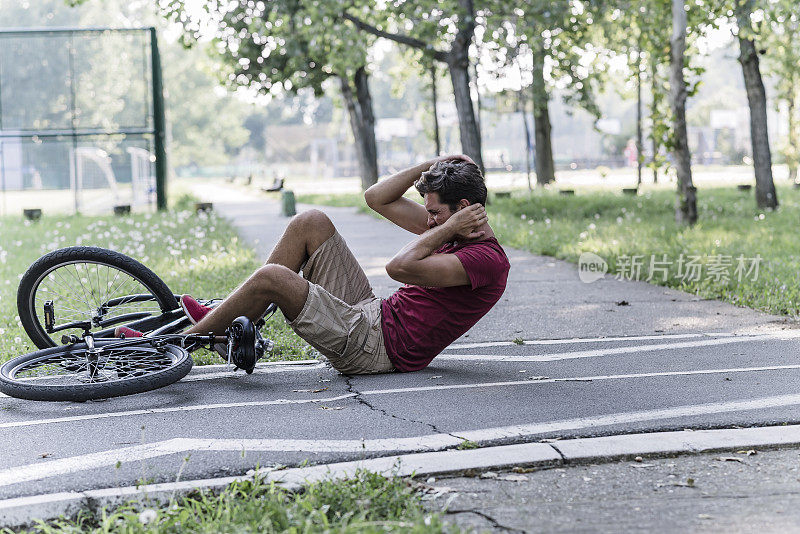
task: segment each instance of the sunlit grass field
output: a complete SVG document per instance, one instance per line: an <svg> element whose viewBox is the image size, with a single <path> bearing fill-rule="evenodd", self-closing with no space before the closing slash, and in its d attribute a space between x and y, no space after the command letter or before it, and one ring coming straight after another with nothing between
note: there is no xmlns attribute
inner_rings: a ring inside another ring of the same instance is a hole
<svg viewBox="0 0 800 534"><path fill-rule="evenodd" d="M646 281L653 274L651 282L693 293L702 298L717 299L779 315L797 316L800 312L800 234L797 230L800 219L800 190L787 186L778 187L779 210L773 211L757 210L752 192L742 192L731 186L702 188L698 192L699 223L691 228L678 226L674 219L675 192L663 190L646 191L637 197L611 192L578 190L575 196L564 196L553 190L515 191L509 199L492 197L488 210L491 224L501 244L574 262L585 252L595 253L607 262L609 275ZM299 196L299 202L358 206L365 212L370 212L359 194L328 197L321 195Z"/></svg>
<svg viewBox="0 0 800 534"><path fill-rule="evenodd" d="M21 327L16 307L16 293L19 280L30 264L43 254L58 248L75 245L88 245L109 248L131 256L142 262L162 278L175 293L188 293L203 298L224 297L261 264L252 249L241 242L232 226L216 214L197 213L188 209L188 200L170 212L98 217L78 216L46 216L34 223L18 216L0 217L0 362L36 349ZM289 329L280 313L275 313L263 333L276 342L272 359L302 359L313 357L313 350ZM221 363L221 359L213 352L198 351L192 354L196 364Z"/></svg>

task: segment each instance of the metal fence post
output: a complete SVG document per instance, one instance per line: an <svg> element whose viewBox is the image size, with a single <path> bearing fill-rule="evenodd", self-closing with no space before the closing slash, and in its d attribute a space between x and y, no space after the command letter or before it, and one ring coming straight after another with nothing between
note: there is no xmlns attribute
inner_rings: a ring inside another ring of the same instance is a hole
<svg viewBox="0 0 800 534"><path fill-rule="evenodd" d="M158 210L165 210L167 206L167 165L165 143L165 116L162 83L162 74L155 27L150 27L153 103L153 108L155 137L156 197L157 206Z"/></svg>

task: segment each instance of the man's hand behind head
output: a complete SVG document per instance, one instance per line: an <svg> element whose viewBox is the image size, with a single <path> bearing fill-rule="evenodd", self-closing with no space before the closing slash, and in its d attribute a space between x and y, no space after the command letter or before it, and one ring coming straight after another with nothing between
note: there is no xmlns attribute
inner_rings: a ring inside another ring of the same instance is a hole
<svg viewBox="0 0 800 534"><path fill-rule="evenodd" d="M474 203L461 209L449 217L443 225L448 227L454 237L460 240L468 241L480 239L487 233L483 230L479 231L477 230L489 221L484 206L478 203Z"/></svg>
<svg viewBox="0 0 800 534"><path fill-rule="evenodd" d="M450 155L444 155L437 158L436 161L464 161L468 163L475 164L475 162L468 156L464 154L454 154Z"/></svg>

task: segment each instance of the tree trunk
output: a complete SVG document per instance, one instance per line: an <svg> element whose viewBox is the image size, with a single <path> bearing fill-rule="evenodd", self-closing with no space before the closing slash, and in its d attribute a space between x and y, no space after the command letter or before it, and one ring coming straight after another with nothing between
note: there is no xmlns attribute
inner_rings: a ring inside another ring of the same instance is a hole
<svg viewBox="0 0 800 534"><path fill-rule="evenodd" d="M520 89L518 96L518 101L519 103L518 108L520 109L524 127L525 137L525 154L526 174L529 191L533 191L531 180L531 160L530 156L531 150L531 141L530 130L527 119L527 108L524 87Z"/></svg>
<svg viewBox="0 0 800 534"><path fill-rule="evenodd" d="M477 123L470 90L469 59L469 47L474 37L475 21L475 12L473 0L458 0L458 5L465 16L446 56L446 61L450 71L458 117L462 151L473 159L485 176L485 168L482 156L481 140L479 127Z"/></svg>
<svg viewBox="0 0 800 534"><path fill-rule="evenodd" d="M434 63L430 69L431 74L432 94L432 106L434 126L434 137L437 157L441 154L441 147L439 131L438 115L436 77L436 67Z"/></svg>
<svg viewBox="0 0 800 534"><path fill-rule="evenodd" d="M797 157L798 151L797 128L795 96L796 92L793 90L788 100L788 141L790 156L787 160L790 181L795 184L797 183L798 165Z"/></svg>
<svg viewBox="0 0 800 534"><path fill-rule="evenodd" d="M760 71L758 55L753 40L750 36L750 7L752 3L748 1L737 13L739 28L740 61L742 69L750 112L750 128L756 185L756 199L758 207L774 209L778 206L778 202L773 180L771 165L771 155L768 136L766 102L766 95Z"/></svg>
<svg viewBox="0 0 800 534"><path fill-rule="evenodd" d="M549 118L549 108L548 104L549 96L546 89L544 78L544 51L540 49L534 49L533 58L533 81L532 85L533 93L534 134L535 140L535 163L537 178L537 184L544 185L555 181L551 139L551 124Z"/></svg>
<svg viewBox="0 0 800 534"><path fill-rule="evenodd" d="M408 36L390 33L370 25L345 11L343 17L353 23L359 29L380 37L386 38L422 51L437 61L447 63L452 83L459 122L462 151L473 159L483 173L485 169L481 155L481 142L470 92L469 59L468 50L474 34L475 22L475 12L473 0L458 0L459 7L466 16L461 17L457 33L448 52L437 50L428 42Z"/></svg>
<svg viewBox="0 0 800 534"><path fill-rule="evenodd" d="M636 139L637 161L637 188L641 187L642 181L643 153L642 117L642 99L641 76L641 53L637 48L636 75L637 98L636 111Z"/></svg>
<svg viewBox="0 0 800 534"><path fill-rule="evenodd" d="M479 92L478 77L477 64L473 64L473 71L474 75L472 79L474 80L474 85L476 93L476 116L477 132L478 136L479 144L482 148L482 102L481 97ZM478 51L478 55L480 58L480 51Z"/></svg>
<svg viewBox="0 0 800 534"><path fill-rule="evenodd" d="M360 67L354 75L355 95L348 79L340 76L341 88L347 110L354 139L357 157L363 190L376 183L378 178L377 152L374 128L375 121L372 106L372 100L369 92L368 81L368 76L364 67Z"/></svg>
<svg viewBox="0 0 800 534"><path fill-rule="evenodd" d="M360 111L363 149L365 154L365 164L362 170L362 187L365 191L368 187L377 183L379 173L377 159L377 150L375 134L375 118L373 110L372 99L369 87L369 78L364 66L356 70L355 77L356 95Z"/></svg>
<svg viewBox="0 0 800 534"><path fill-rule="evenodd" d="M472 158L481 170L485 172L484 166L481 155L480 137L478 131L473 104L470 92L467 51L466 47L457 50L455 42L452 50L448 57L448 63L454 94L459 123L459 129L463 153Z"/></svg>
<svg viewBox="0 0 800 534"><path fill-rule="evenodd" d="M652 122L651 130L652 152L651 162L653 173L653 183L658 184L658 154L660 146L655 134L655 129L658 105L659 100L657 97L657 64L652 54L650 58L651 68L651 97L652 99L650 111Z"/></svg>
<svg viewBox="0 0 800 534"><path fill-rule="evenodd" d="M687 16L684 6L684 0L672 0L672 20L670 90L670 101L673 117L674 140L673 157L677 172L678 186L678 201L676 207L676 221L680 224L687 224L692 225L697 221L696 190L692 182L691 157L688 145L685 111L687 89L683 74L684 58L686 42L686 34Z"/></svg>

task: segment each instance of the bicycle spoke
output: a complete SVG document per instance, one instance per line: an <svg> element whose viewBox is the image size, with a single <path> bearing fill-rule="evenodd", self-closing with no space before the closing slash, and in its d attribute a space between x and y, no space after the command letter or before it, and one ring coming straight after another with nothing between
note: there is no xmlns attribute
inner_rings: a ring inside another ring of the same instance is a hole
<svg viewBox="0 0 800 534"><path fill-rule="evenodd" d="M47 300L53 301L58 324L66 324L71 322L92 321L101 318L107 321L126 314L144 312L155 315L160 313L161 307L155 300L145 301L139 300L138 295L149 294L149 290L138 280L127 273L111 266L99 263L76 262L62 266L44 276L37 289L34 306L38 316ZM104 306L109 302L118 298L118 303L112 306Z"/></svg>
<svg viewBox="0 0 800 534"><path fill-rule="evenodd" d="M64 268L65 272L73 277L77 284L77 288L79 288L83 294L84 299L82 302L88 305L90 300L89 294L87 294L83 279L78 269L78 263L73 265L69 265ZM70 270L70 266L74 272L74 273Z"/></svg>
<svg viewBox="0 0 800 534"><path fill-rule="evenodd" d="M11 377L22 382L30 381L40 385L66 385L123 380L157 372L167 368L173 364L175 360L173 355L167 351L150 347L138 347L122 346L102 349L93 355L85 348L73 351L46 356L26 363L15 369ZM95 360L91 361L92 356Z"/></svg>

